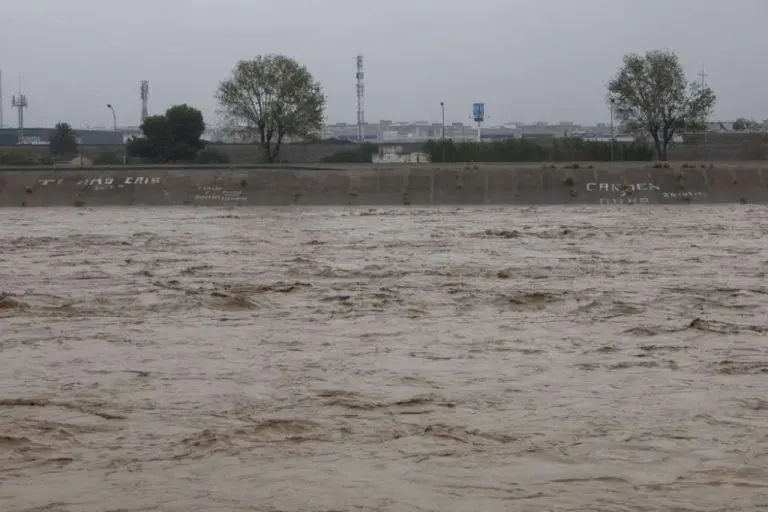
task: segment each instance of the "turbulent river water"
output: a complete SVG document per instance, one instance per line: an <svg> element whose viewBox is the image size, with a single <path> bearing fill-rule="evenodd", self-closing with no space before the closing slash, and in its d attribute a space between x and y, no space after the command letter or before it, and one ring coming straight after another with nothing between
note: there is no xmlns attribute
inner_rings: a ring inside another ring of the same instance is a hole
<svg viewBox="0 0 768 512"><path fill-rule="evenodd" d="M464 511L750 511L768 504L768 210L757 206L576 208L278 209L0 209L0 509L5 512L200 511Z"/></svg>

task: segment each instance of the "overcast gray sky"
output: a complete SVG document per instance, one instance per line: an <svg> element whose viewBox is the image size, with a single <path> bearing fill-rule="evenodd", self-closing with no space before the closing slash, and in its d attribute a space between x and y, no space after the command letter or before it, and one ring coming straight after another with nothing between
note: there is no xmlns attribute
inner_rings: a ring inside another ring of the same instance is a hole
<svg viewBox="0 0 768 512"><path fill-rule="evenodd" d="M366 120L440 120L440 100L446 102L446 121L469 121L472 101L485 101L489 125L516 120L530 122L567 120L588 123L608 120L604 86L617 69L625 53L667 48L677 52L692 80L704 68L719 100L714 117L725 120L741 116L768 119L768 0L189 0L0 0L0 67L3 73L5 125L17 125L9 104L20 74L29 103L26 126L39 126L67 120L75 126L111 126L111 115L104 105L114 103L120 125L138 125L140 113L139 81L150 80L150 113L162 112L168 105L186 102L201 109L210 125L216 123L214 92L219 81L226 78L236 61L264 53L282 53L300 60L321 82L328 98L327 121L356 121L355 54L364 54L366 78Z"/></svg>

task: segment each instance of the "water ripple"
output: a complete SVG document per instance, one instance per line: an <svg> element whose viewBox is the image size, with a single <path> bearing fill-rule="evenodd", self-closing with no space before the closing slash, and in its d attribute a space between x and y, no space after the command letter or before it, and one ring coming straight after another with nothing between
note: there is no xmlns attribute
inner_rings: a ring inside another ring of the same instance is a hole
<svg viewBox="0 0 768 512"><path fill-rule="evenodd" d="M767 211L743 206L593 208L167 209L7 209L0 211L0 467L0 509L17 511L448 511L556 511L757 510L768 498L768 392L766 250Z"/></svg>

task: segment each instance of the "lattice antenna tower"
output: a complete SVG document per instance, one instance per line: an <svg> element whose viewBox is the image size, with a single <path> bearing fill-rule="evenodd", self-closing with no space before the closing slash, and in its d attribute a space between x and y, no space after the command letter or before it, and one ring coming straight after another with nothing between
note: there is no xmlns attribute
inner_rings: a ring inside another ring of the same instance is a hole
<svg viewBox="0 0 768 512"><path fill-rule="evenodd" d="M364 141L365 137L364 130L364 125L365 121L364 114L364 82L363 59L363 55L358 55L356 60L357 64L357 70L356 75L357 83L356 87L357 99L357 135L358 141Z"/></svg>
<svg viewBox="0 0 768 512"><path fill-rule="evenodd" d="M24 109L28 107L27 97L21 91L21 78L19 78L19 92L18 96L14 95L12 98L12 107L18 109L18 124L19 140L21 140L23 136L24 120Z"/></svg>
<svg viewBox="0 0 768 512"><path fill-rule="evenodd" d="M141 117L141 122L144 122L148 116L148 110L149 88L149 81L143 80L140 85L141 100L142 104Z"/></svg>

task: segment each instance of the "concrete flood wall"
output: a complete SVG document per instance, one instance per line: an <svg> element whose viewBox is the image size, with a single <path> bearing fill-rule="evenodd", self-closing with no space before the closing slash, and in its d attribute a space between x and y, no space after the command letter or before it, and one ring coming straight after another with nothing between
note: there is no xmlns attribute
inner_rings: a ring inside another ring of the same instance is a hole
<svg viewBox="0 0 768 512"><path fill-rule="evenodd" d="M65 170L35 169L0 170L0 207L37 206L160 206L183 205L210 206L355 205L462 205L655 204L706 203L768 203L768 168L757 162L738 165L714 164L692 168L684 167L656 168L646 164L596 164L591 168L569 169L555 166L502 164L446 168L436 164L379 166L352 165L310 168L271 166L240 168L176 168L166 167L69 169Z"/></svg>

